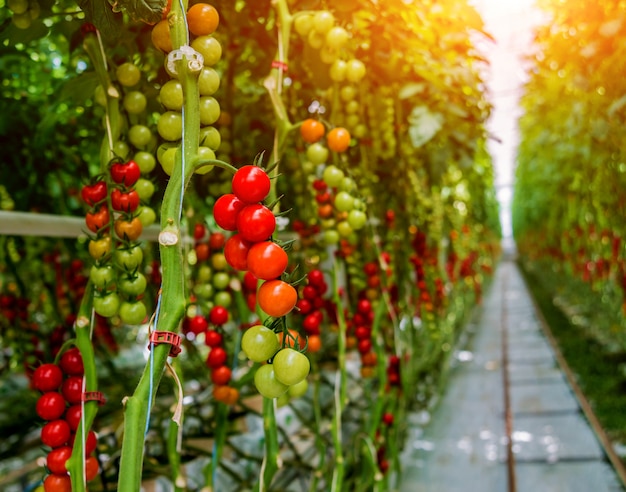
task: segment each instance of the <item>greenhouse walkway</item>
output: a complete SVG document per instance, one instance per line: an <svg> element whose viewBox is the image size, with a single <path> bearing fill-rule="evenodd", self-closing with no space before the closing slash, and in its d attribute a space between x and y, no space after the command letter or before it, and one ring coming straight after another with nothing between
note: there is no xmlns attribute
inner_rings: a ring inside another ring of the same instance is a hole
<svg viewBox="0 0 626 492"><path fill-rule="evenodd" d="M445 391L431 418L424 412L411 415L412 425L402 458L403 473L400 492L589 492L622 491L619 478L609 463L564 374L559 368L553 349L543 332L541 322L517 265L508 254L500 264L476 320L469 326L470 336L468 344L457 352Z"/></svg>

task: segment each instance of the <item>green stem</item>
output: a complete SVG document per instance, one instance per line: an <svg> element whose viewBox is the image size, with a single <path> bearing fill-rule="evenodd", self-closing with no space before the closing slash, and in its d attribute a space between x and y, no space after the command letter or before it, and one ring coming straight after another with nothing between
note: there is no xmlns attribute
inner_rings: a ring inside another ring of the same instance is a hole
<svg viewBox="0 0 626 492"><path fill-rule="evenodd" d="M279 467L278 463L279 451L277 425L275 415L275 400L263 397L263 423L265 438L265 453L261 468L259 481L255 487L255 492L262 492L269 491L272 480Z"/></svg>
<svg viewBox="0 0 626 492"><path fill-rule="evenodd" d="M176 164L164 194L161 211L161 232L159 236L159 242L162 270L162 285L161 304L158 314L157 331L177 332L181 321L185 313L185 298L180 219L182 206L182 195L194 171L193 164L197 158L200 125L197 74L190 71L187 60L184 56L177 65L178 77L183 87L184 95L183 121L185 136L176 158ZM150 409L147 402L154 402L170 349L168 344L153 345L150 361L146 366L134 394L126 401L124 425L125 429L122 448L118 489L131 492L140 490L142 470L145 434ZM185 23L186 0L182 6L177 2L173 2L169 18L173 45L176 49L186 44L188 35ZM183 162L188 164L183 173Z"/></svg>

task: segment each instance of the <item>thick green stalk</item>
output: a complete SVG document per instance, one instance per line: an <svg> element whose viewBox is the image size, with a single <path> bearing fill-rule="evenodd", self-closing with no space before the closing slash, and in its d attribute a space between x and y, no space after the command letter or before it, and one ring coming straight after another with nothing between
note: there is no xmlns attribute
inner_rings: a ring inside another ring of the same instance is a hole
<svg viewBox="0 0 626 492"><path fill-rule="evenodd" d="M162 270L162 284L161 303L156 330L161 331L177 332L185 311L185 298L180 219L183 193L193 173L193 164L197 159L200 123L197 73L189 68L187 56L183 56L177 65L178 78L183 86L184 96L183 120L184 130L184 138L176 157L176 164L164 194L161 211L161 230L159 241ZM126 402L125 413L125 429L122 448L118 489L125 491L140 491L141 482L145 433L150 408L147 402L154 402L170 349L169 344L159 344L152 348L153 352L134 393ZM173 45L176 49L187 44L188 35L185 20L186 0L182 6L177 2L173 2L169 19ZM183 162L186 166L183 173Z"/></svg>
<svg viewBox="0 0 626 492"><path fill-rule="evenodd" d="M326 447L324 440L322 437L322 416L320 399L321 383L321 379L319 373L319 366L314 359L312 368L314 373L313 380L313 401L312 403L314 415L314 423L315 445L318 455L319 461L311 481L309 489L311 492L319 490L318 489L317 485L325 465Z"/></svg>
<svg viewBox="0 0 626 492"><path fill-rule="evenodd" d="M81 354L83 360L85 392L97 392L97 377L95 359L91 338L91 322L93 298L93 284L89 281L80 305L75 325L76 336L75 343ZM68 460L66 465L71 477L72 488L73 492L86 492L86 485L84 479L84 445L85 439L97 412L98 404L95 400L84 403L84 416L81 420L78 427L71 456Z"/></svg>
<svg viewBox="0 0 626 492"><path fill-rule="evenodd" d="M275 415L275 406L276 400L263 397L263 423L265 438L265 454L263 459L259 481L255 487L255 492L264 492L269 491L271 483L279 467L278 461L279 457L278 433Z"/></svg>

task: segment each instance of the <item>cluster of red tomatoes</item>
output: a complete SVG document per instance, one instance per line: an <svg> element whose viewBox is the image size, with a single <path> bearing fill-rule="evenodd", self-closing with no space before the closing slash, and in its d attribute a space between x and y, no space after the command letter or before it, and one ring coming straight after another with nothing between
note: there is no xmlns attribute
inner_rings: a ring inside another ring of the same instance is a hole
<svg viewBox="0 0 626 492"><path fill-rule="evenodd" d="M297 291L292 285L280 279L288 265L288 256L284 249L276 242L271 239L276 229L276 219L271 209L261 202L268 196L271 186L270 178L264 170L255 165L245 165L236 172L232 180L232 192L221 196L214 205L213 215L218 226L234 234L227 239L224 249L225 260L236 270L251 272L257 279L265 281L257 290L256 300L260 308L268 315L276 318L284 316L293 309L297 301Z"/></svg>
<svg viewBox="0 0 626 492"><path fill-rule="evenodd" d="M303 316L302 322L302 326L307 336L307 350L313 353L318 352L322 346L321 333L320 326L324 319L324 313L323 309L327 306L327 300L323 297L329 288L322 271L318 269L314 269L309 272L307 276L307 284L301 288L301 296L297 303L298 313Z"/></svg>
<svg viewBox="0 0 626 492"><path fill-rule="evenodd" d="M46 466L50 473L44 480L44 489L48 492L71 491L71 482L65 462L71 457L76 431L82 417L83 387L83 375L84 371L82 358L78 349L72 348L63 353L58 364L49 363L40 365L34 372L32 378L32 386L43 393L36 403L36 413L46 422L41 431L41 442L51 450L47 453ZM84 446L86 459L85 464L85 476L87 481L91 481L97 476L99 469L97 458L93 455L97 444L97 435L91 429L86 435Z"/></svg>
<svg viewBox="0 0 626 492"><path fill-rule="evenodd" d="M372 338L372 326L374 319L374 313L371 302L367 299L363 298L357 302L356 311L351 318L347 318L347 342L349 347L356 345L361 358L361 376L365 378L373 377L377 361L377 356L373 349Z"/></svg>

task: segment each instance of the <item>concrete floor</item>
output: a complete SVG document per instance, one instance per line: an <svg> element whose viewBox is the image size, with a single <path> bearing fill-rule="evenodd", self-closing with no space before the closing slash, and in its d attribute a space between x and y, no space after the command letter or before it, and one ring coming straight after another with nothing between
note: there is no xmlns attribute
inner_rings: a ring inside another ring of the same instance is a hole
<svg viewBox="0 0 626 492"><path fill-rule="evenodd" d="M505 260L499 265L475 327L475 333L468 347L459 353L445 393L427 425L423 425L424 414L412 415L416 423L411 429L402 459L403 471L400 492L507 492L615 492L624 490L603 452L563 374L558 367L551 346L544 336L531 299L516 264ZM511 417L512 457L511 474L508 465L504 375L509 379L509 413ZM507 367L503 369L504 353L509 357Z"/></svg>

